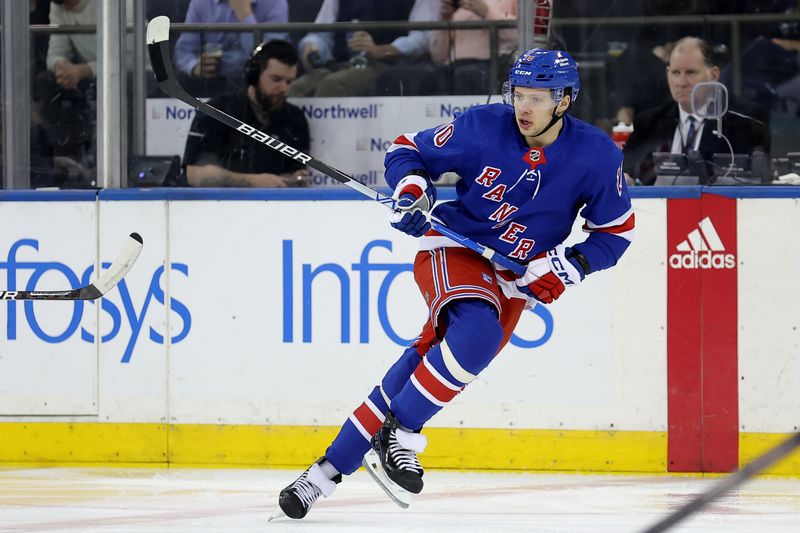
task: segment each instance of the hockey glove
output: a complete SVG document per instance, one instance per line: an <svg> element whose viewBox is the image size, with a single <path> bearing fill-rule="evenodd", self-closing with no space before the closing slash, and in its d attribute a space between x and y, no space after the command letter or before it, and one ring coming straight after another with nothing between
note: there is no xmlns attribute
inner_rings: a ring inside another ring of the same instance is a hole
<svg viewBox="0 0 800 533"><path fill-rule="evenodd" d="M393 198L397 200L396 209L389 214L389 221L394 228L415 237L421 237L431 226L427 215L435 201L435 190L428 178L417 174L409 174L400 181L394 191Z"/></svg>
<svg viewBox="0 0 800 533"><path fill-rule="evenodd" d="M525 274L515 281L520 291L533 297L539 301L547 304L551 303L564 293L567 287L573 287L579 285L585 276L588 266L584 257L578 252L559 244L559 245L543 254L539 254L534 260L529 263Z"/></svg>

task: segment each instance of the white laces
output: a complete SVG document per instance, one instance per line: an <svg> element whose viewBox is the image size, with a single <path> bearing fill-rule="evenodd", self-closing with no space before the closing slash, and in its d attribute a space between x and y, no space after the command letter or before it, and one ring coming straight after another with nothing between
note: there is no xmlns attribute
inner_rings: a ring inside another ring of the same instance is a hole
<svg viewBox="0 0 800 533"><path fill-rule="evenodd" d="M322 493L319 487L310 482L307 478L307 474L303 474L295 483L295 487L296 493L305 507L308 508L316 501Z"/></svg>
<svg viewBox="0 0 800 533"><path fill-rule="evenodd" d="M423 470L415 452L402 446L398 439L398 434L401 430L396 430L391 433L389 444L389 453L394 463L402 470L409 470L421 475Z"/></svg>

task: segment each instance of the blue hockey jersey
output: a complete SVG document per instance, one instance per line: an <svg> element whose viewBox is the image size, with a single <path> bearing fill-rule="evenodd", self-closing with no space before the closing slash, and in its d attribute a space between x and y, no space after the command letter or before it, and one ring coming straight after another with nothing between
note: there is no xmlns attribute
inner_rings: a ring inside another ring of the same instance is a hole
<svg viewBox="0 0 800 533"><path fill-rule="evenodd" d="M527 263L537 254L551 249L568 237L579 213L585 221L583 229L590 234L585 241L574 246L584 255L592 272L613 266L628 247L633 236L634 218L629 195L622 171L622 153L604 131L565 114L561 131L555 143L543 148L529 148L517 127L513 108L503 103L472 107L447 124L431 129L399 136L390 147L385 158L385 179L392 188L409 172L424 168L434 181L446 172L454 172L463 178L456 183L457 200L438 204L431 215L452 229L521 263ZM421 245L423 249L454 245L443 237L423 236Z"/></svg>

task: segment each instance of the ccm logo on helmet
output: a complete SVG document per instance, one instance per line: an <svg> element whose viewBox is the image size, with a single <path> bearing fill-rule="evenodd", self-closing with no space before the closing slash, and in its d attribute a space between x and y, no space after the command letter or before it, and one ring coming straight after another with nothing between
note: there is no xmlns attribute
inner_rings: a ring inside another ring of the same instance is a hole
<svg viewBox="0 0 800 533"><path fill-rule="evenodd" d="M518 69L516 69L515 71L514 69L514 74L525 75L530 75L534 74L530 71Z"/></svg>

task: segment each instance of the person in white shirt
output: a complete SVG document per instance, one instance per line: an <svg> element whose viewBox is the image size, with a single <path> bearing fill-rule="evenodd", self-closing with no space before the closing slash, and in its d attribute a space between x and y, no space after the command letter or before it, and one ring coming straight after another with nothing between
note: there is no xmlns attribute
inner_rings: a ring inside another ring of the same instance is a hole
<svg viewBox="0 0 800 533"><path fill-rule="evenodd" d="M714 61L714 53L710 44L698 37L684 37L675 43L670 53L666 73L672 99L664 104L637 114L634 119L633 131L624 148L624 170L629 183L636 179L643 184L652 185L656 179L653 152L669 152L677 154L697 153L705 162L711 162L715 153L751 154L755 149L768 154L770 147L769 124L768 113L748 100L729 95L729 110L723 118L722 132L731 144L730 148L726 140L714 134L716 122L705 121L693 113L691 102L693 88L700 82L719 81L720 70Z"/></svg>

